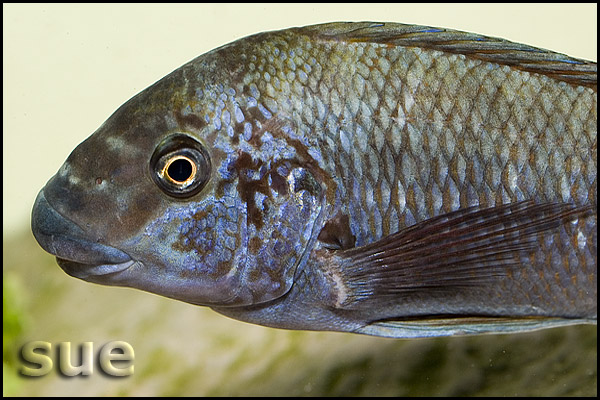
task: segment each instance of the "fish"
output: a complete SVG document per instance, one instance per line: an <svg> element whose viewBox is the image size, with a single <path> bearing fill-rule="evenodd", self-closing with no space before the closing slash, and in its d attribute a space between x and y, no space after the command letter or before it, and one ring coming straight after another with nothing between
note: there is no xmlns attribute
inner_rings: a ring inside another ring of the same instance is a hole
<svg viewBox="0 0 600 400"><path fill-rule="evenodd" d="M41 248L53 255L66 274L96 284L130 287L211 309L239 321L282 329L348 332L395 338L408 338L521 332L574 324L597 324L597 63L509 41L445 28L377 22L336 22L255 34L222 46L188 62L121 105L90 137L77 146L37 196L32 212L31 229Z"/></svg>

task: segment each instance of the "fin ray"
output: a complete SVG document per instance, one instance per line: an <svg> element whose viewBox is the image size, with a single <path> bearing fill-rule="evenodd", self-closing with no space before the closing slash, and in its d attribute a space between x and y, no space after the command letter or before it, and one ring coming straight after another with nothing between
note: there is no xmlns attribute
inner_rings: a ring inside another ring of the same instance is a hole
<svg viewBox="0 0 600 400"><path fill-rule="evenodd" d="M541 329L579 324L597 324L595 319L575 319L540 317L506 318L466 317L454 317L452 318L436 318L430 319L424 318L420 320L410 321L395 320L374 322L356 330L357 333L394 338L417 338L451 336L486 334L504 334L535 331Z"/></svg>
<svg viewBox="0 0 600 400"><path fill-rule="evenodd" d="M334 263L338 264L342 280L349 290L343 305L350 308L359 307L366 299L370 305L375 301L398 301L399 297L412 295L416 292L428 291L426 295L482 287L510 273L511 269L521 265L521 256L537 249L540 233L556 228L563 223L586 215L593 211L591 206L580 207L566 203L546 203L536 204L531 200L488 208L471 207L435 217L409 227L370 244L334 253Z"/></svg>

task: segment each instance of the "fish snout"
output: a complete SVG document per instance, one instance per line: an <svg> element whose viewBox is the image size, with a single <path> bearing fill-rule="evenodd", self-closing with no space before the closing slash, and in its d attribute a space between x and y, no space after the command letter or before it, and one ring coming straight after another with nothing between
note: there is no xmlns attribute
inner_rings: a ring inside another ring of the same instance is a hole
<svg viewBox="0 0 600 400"><path fill-rule="evenodd" d="M33 207L31 225L34 236L43 249L57 257L60 265L68 274L81 278L91 275L101 275L120 271L132 265L134 261L128 254L116 248L96 242L82 229L72 221L63 216L47 201L42 188L37 197Z"/></svg>

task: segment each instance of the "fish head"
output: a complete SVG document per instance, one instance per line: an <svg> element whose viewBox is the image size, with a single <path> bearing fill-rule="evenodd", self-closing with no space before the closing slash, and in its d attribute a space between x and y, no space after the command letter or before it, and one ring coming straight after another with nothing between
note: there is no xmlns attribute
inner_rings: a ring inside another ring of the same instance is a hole
<svg viewBox="0 0 600 400"><path fill-rule="evenodd" d="M269 113L258 101L251 84L231 78L226 52L221 51L192 61L143 91L123 105L92 135L78 146L38 195L32 212L32 231L41 246L56 257L63 270L74 277L100 284L132 287L195 304L213 306L238 306L262 303L282 296L291 288L297 267L305 261L311 245L315 242L317 222L323 208L325 191L318 167L310 161L304 143L284 139L286 124Z"/></svg>

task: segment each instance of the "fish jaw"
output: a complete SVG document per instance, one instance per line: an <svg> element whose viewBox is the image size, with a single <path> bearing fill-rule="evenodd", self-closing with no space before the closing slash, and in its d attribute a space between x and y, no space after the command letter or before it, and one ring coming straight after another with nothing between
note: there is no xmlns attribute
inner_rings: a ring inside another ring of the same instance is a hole
<svg viewBox="0 0 600 400"><path fill-rule="evenodd" d="M60 214L48 202L42 189L35 200L32 216L32 230L35 237L42 248L57 257L57 262L67 274L84 280L90 276L112 274L120 272L134 264L134 260L126 253L116 248L96 242L91 238L78 226L73 222Z"/></svg>
<svg viewBox="0 0 600 400"><path fill-rule="evenodd" d="M58 265L69 275L86 281L104 285L130 287L163 295L167 297L200 305L211 303L211 297L217 304L228 303L229 299L220 298L229 296L226 287L236 287L230 280L223 282L202 283L197 281L190 282L167 270L159 260L147 260L135 259L124 251L98 242L71 220L62 216L47 199L43 188L39 193L34 204L31 225L34 236L42 248L51 254L56 256ZM145 245L137 237L131 241L141 246Z"/></svg>
<svg viewBox="0 0 600 400"><path fill-rule="evenodd" d="M238 274L227 273L217 276L209 277L205 265L199 260L182 259L177 251L169 250L171 241L170 235L179 236L179 231L169 224L159 221L151 226L160 227L160 231L145 231L117 244L126 251L100 243L76 223L62 215L46 196L45 190L41 189L33 206L31 226L35 238L43 249L56 257L58 265L69 275L85 281L103 285L129 287L197 305L212 306L226 306L248 303L253 296L245 287ZM165 247L157 246L151 239L157 235L165 236ZM52 193L52 180L46 190ZM280 288L287 291L288 287Z"/></svg>

